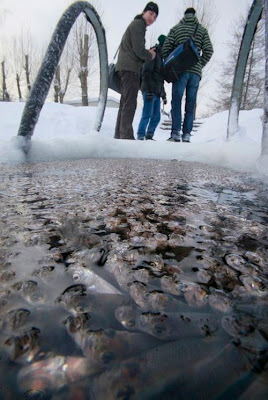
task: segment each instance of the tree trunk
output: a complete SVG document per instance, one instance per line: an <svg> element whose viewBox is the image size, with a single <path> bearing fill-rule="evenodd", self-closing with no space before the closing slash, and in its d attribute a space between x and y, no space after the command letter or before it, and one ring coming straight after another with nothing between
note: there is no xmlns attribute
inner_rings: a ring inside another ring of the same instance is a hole
<svg viewBox="0 0 268 400"><path fill-rule="evenodd" d="M22 101L22 95L20 85L20 78L17 72L16 77L17 89L18 91L19 101Z"/></svg>
<svg viewBox="0 0 268 400"><path fill-rule="evenodd" d="M61 89L59 95L60 99L60 103L62 104L64 99L65 94L66 94L69 83L71 73L71 69L68 69L66 78L64 90L62 91Z"/></svg>
<svg viewBox="0 0 268 400"><path fill-rule="evenodd" d="M84 34L84 43L82 38L80 44L80 68L79 77L81 85L82 97L82 106L88 106L88 90L87 86L88 70L88 63L89 43L89 36L88 34Z"/></svg>
<svg viewBox="0 0 268 400"><path fill-rule="evenodd" d="M29 91L31 90L30 77L29 60L29 56L27 55L25 55L25 65L24 69L25 67L26 79L27 87Z"/></svg>
<svg viewBox="0 0 268 400"><path fill-rule="evenodd" d="M6 83L5 66L5 62L4 60L1 64L2 68L2 87L3 97L3 101L10 101L10 97L8 93Z"/></svg>
<svg viewBox="0 0 268 400"><path fill-rule="evenodd" d="M61 89L61 85L60 70L60 65L58 65L56 71L54 81L54 102L58 103L59 101L59 97Z"/></svg>
<svg viewBox="0 0 268 400"><path fill-rule="evenodd" d="M264 110L263 125L262 146L262 150L261 154L264 155L268 156L268 0L264 0L265 20L265 56L266 60L265 73L265 83L264 104Z"/></svg>

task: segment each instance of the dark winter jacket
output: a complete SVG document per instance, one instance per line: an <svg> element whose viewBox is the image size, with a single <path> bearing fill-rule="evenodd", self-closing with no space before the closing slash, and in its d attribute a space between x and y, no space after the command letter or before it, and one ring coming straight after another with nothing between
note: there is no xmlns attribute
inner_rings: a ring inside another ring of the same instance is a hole
<svg viewBox="0 0 268 400"><path fill-rule="evenodd" d="M146 24L141 15L138 15L130 24L123 35L119 50L118 59L116 66L116 71L122 71L120 70L130 71L138 73L141 73L141 69L144 61L152 60L152 56L150 52L145 49L145 42Z"/></svg>
<svg viewBox="0 0 268 400"><path fill-rule="evenodd" d="M166 99L166 94L164 89L163 66L161 46L157 45L156 48L156 56L153 60L145 62L142 69L142 73L141 92L147 92L152 93L159 97Z"/></svg>
<svg viewBox="0 0 268 400"><path fill-rule="evenodd" d="M186 14L182 20L176 25L171 29L165 41L163 46L162 51L163 58L166 58L178 45L183 43L191 36L193 36L198 20L195 15L191 14ZM207 29L200 24L199 25L194 40L195 43L201 56L199 62L193 67L188 72L193 72L202 75L202 68L207 64L211 57L213 53L213 48Z"/></svg>

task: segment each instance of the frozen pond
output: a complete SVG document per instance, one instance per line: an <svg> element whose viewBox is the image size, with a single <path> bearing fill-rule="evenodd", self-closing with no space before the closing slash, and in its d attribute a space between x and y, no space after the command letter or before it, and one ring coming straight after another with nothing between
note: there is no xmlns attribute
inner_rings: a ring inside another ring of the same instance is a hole
<svg viewBox="0 0 268 400"><path fill-rule="evenodd" d="M64 400L165 399L225 399L258 400L267 399L268 279L268 185L242 174L227 169L176 161L113 159L86 159L79 161L1 165L0 296L0 398L5 400L22 398Z"/></svg>

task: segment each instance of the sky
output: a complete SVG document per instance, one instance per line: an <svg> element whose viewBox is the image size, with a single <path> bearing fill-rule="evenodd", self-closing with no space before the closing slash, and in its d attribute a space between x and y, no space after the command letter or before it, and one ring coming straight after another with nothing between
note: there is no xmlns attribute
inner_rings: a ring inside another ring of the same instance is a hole
<svg viewBox="0 0 268 400"><path fill-rule="evenodd" d="M49 41L57 23L62 14L65 10L72 2L71 0L0 0L0 41L5 42L7 39L20 32L22 28L31 32L37 41L41 43ZM209 79L205 80L206 90L202 90L204 98L201 103L201 112L205 110L208 98L215 90L215 80L218 76L219 66L222 61L226 59L228 48L227 42L230 38L229 34L232 26L240 15L245 15L253 0L215 0L213 8L214 12L217 16L217 21L212 35L214 48L213 63L210 67L209 74ZM106 32L106 36L109 60L111 61L118 47L124 31L136 14L141 13L147 3L145 0L137 0L133 1L125 0L95 0L90 3L94 5L100 16ZM159 34L168 34L171 27L175 25L182 16L179 6L179 0L158 0L157 3L159 7L159 15L156 22L147 30L147 48L154 44L149 42L156 39ZM167 85L167 91L169 94L171 85Z"/></svg>
<svg viewBox="0 0 268 400"><path fill-rule="evenodd" d="M197 132L193 132L190 143L176 143L167 141L170 131L161 129L161 125L168 117L163 115L155 134L156 141L120 140L113 139L115 123L118 109L107 107L100 132L93 131L97 112L96 107L77 107L46 102L42 110L31 141L32 146L28 156L28 161L50 161L88 158L92 157L105 158L136 158L167 160L175 159L193 162L200 162L225 167L244 172L251 176L259 178L268 182L268 156L261 156L262 119L263 110L240 111L238 133L227 142L226 138L228 115L227 111L214 115L209 118L198 121L202 123ZM24 106L24 102L0 102L0 163L19 163L25 160L24 153L19 149L17 134ZM141 110L137 109L133 123L135 135L141 115Z"/></svg>

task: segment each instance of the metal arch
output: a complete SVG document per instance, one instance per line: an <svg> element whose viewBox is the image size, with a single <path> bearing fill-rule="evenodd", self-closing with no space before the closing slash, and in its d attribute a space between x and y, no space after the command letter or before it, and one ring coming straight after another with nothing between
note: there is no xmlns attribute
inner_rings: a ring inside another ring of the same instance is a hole
<svg viewBox="0 0 268 400"><path fill-rule="evenodd" d="M234 77L231 98L231 102L229 112L227 134L227 140L230 136L234 136L238 129L238 125L239 113L241 102L243 85L245 72L248 58L251 46L257 26L259 20L260 20L262 12L262 0L254 0L249 13L247 22L244 31L241 43L237 62Z"/></svg>
<svg viewBox="0 0 268 400"><path fill-rule="evenodd" d="M46 98L67 38L72 27L81 12L85 13L87 19L92 25L96 34L99 51L100 65L100 91L98 107L97 118L95 125L96 129L100 131L106 105L108 88L108 59L105 32L99 16L96 11L90 3L83 1L78 1L70 6L64 13L60 19L56 27L34 83L28 100L25 105L18 133L18 136L24 137L28 143L32 136L42 108ZM23 147L27 152L27 144Z"/></svg>
<svg viewBox="0 0 268 400"><path fill-rule="evenodd" d="M268 0L264 0L265 20L265 60L266 58L265 67L265 83L264 104L263 126L262 140L262 148L261 155L264 156L268 156Z"/></svg>

